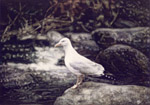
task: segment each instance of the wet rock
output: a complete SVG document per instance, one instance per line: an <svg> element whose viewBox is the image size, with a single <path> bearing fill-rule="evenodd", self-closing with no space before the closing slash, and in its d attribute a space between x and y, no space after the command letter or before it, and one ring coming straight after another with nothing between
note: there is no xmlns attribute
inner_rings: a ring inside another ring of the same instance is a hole
<svg viewBox="0 0 150 105"><path fill-rule="evenodd" d="M75 82L76 78L64 65L57 65L58 61L64 56L63 50L61 48L45 47L34 47L36 51L35 50L36 59L35 57L35 62L26 64L24 63L16 63L8 62L7 65L3 66L1 64L0 73L0 83L3 91L2 96L0 100L3 100L0 104L5 104L11 102L16 103L13 105L20 105L17 103L29 103L27 104L34 103L38 104L42 103L52 105L56 98L57 97L61 95L67 88L72 86Z"/></svg>
<svg viewBox="0 0 150 105"><path fill-rule="evenodd" d="M105 29L107 28L98 29L92 32L93 39L94 39L99 46L99 48L103 50L107 48L112 45L119 44L129 45L130 46L137 49L142 52L150 58L150 53L149 55L150 49L150 28L148 27L138 27L136 28L132 28L116 29Z"/></svg>
<svg viewBox="0 0 150 105"><path fill-rule="evenodd" d="M139 84L146 85L146 82L144 81L149 81L150 79L150 66L149 68L150 63L149 60L144 54L137 50L129 46L125 45L118 44L109 47L103 51L100 52L97 57L97 62L103 65L105 69L105 71L110 73L118 80L120 80L124 82L124 83L131 84ZM150 87L150 84L149 85Z"/></svg>
<svg viewBox="0 0 150 105"><path fill-rule="evenodd" d="M41 70L21 69L12 67L13 66L1 66L0 77L0 87L1 91L0 104L4 105L9 103L13 102L14 105L19 105L19 103L23 104L28 104L28 105L32 103L36 105L40 104L42 105L44 104L53 105L54 100L55 102L56 97L60 96L67 88L72 86L75 81L75 76L71 73L65 68L63 67L59 69L52 69L48 71L42 70ZM26 65L20 65L23 66L28 66Z"/></svg>
<svg viewBox="0 0 150 105"><path fill-rule="evenodd" d="M64 37L63 35L56 31L51 31L47 32L47 36L46 34L47 37L46 37L50 43L51 43L52 47L61 39Z"/></svg>
<svg viewBox="0 0 150 105"><path fill-rule="evenodd" d="M58 97L54 104L55 105L149 105L150 103L150 99L149 101L150 95L150 88L146 88L146 87L130 85L122 86L118 86L106 84L101 83L87 82L83 84L78 88L76 89L70 89L66 90L64 94L60 97Z"/></svg>

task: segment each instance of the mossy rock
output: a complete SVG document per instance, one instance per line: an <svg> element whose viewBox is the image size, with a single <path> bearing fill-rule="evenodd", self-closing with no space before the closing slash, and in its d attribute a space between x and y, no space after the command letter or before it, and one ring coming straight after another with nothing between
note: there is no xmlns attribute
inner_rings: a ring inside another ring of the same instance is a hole
<svg viewBox="0 0 150 105"><path fill-rule="evenodd" d="M150 53L149 55L150 49L150 40L149 42L150 38L150 28L148 27L139 27L135 28L130 28L118 29L104 28L98 29L92 32L92 36L93 38L99 46L99 48L103 50L109 47L110 46L117 44L121 44L128 45L139 50L143 53L148 57L150 58Z"/></svg>
<svg viewBox="0 0 150 105"><path fill-rule="evenodd" d="M144 54L137 50L129 46L125 45L117 44L119 45L114 45L106 49L98 54L97 58L97 62L103 65L105 69L106 72L113 75L117 79L115 80L121 81L128 84L138 84L142 85L146 83L145 81L150 81L150 77L149 79L150 73L150 66L149 68L150 63L148 59Z"/></svg>

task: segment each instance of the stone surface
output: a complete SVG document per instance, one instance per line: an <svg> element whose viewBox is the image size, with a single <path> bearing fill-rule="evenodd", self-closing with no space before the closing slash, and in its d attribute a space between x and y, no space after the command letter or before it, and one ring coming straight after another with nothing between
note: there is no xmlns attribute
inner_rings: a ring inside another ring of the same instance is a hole
<svg viewBox="0 0 150 105"><path fill-rule="evenodd" d="M117 44L112 46L111 46L106 49L105 50L100 52L97 57L97 62L103 65L105 69L105 71L110 73L118 80L124 81L125 82L129 84L144 84L144 81L149 81L150 79L150 66L149 68L150 63L149 60L144 54L137 50L131 47L126 45Z"/></svg>
<svg viewBox="0 0 150 105"><path fill-rule="evenodd" d="M91 35L92 34L86 33L70 33L72 32L68 33L70 32L66 33L63 35L67 37L73 42L71 43L75 44L75 46L79 49L86 49L94 51L98 51L99 49L97 45L93 39Z"/></svg>
<svg viewBox="0 0 150 105"><path fill-rule="evenodd" d="M73 43L74 46L78 52L86 57L90 58L91 60L95 61L96 57L98 62L105 66L107 73L114 76L117 80L115 81L103 78L97 78L89 77L91 78L86 77L85 81L91 81L107 83L120 85L121 84L131 84L149 86L149 81L147 77L149 73L147 70L149 63L149 59L142 53L148 51L149 46L146 46L147 43L149 43L149 34L144 34L146 36L142 37L144 29L147 33L149 28L136 28L134 29L125 29L126 31L122 33L118 29L111 30L113 29L103 29L110 33L105 36L107 37L103 36L101 43L97 42L99 39L96 37L94 37L98 45L95 43L91 34L86 33L64 33L63 35L55 31L50 31L44 35L37 35L36 40L34 40L35 43L32 42L35 37L31 36L23 37L20 40L16 37L10 40L6 43L3 43L5 49L3 49L3 54L7 54L6 60L8 65L1 70L0 75L0 81L1 83L0 87L1 93L0 99L3 100L0 104L10 103L14 102L14 105L19 105L19 103L28 104L26 105L33 103L37 105L41 104L42 105L52 104L58 96L62 95L63 92L74 84L76 79L74 75L65 68L63 59L64 55L62 48L53 48L54 44L63 37L69 37ZM18 52L25 55L26 60L31 60L32 62L27 64L19 62L15 62L17 60L19 61L24 59L18 57ZM12 57L16 57L14 60L14 64L9 62L9 55ZM27 52L33 52L30 54L34 54L34 56L30 55L26 56ZM145 46L139 48L136 44L141 45L141 43ZM115 41L111 43L110 37ZM142 42L139 42L138 39L142 38L145 40L139 40ZM118 43L123 45L113 45ZM95 31L95 33L99 33L99 31ZM16 39L16 42L11 40ZM134 42L130 39L136 40ZM135 34L136 32L141 34ZM128 34L132 33L131 36ZM117 34L112 33L116 32ZM94 32L92 34L95 35ZM100 54L97 56L98 53Z"/></svg>
<svg viewBox="0 0 150 105"><path fill-rule="evenodd" d="M135 28L131 28L117 29L111 29L109 28L105 29L107 28L98 29L92 32L93 39L94 39L99 46L99 48L103 50L107 48L112 45L119 44L129 45L130 46L137 49L142 52L147 56L150 58L150 53L149 55L150 49L150 28L148 27L139 27Z"/></svg>
<svg viewBox="0 0 150 105"><path fill-rule="evenodd" d="M53 105L54 100L55 102L56 97L60 96L64 91L66 89L71 86L75 83L76 77L70 72L67 69L64 65L57 65L58 61L64 56L63 50L59 48L47 47L36 47L35 45L34 49L37 50L34 52L35 56L36 56L34 60L36 62L26 64L24 63L17 63L7 62L7 65L1 65L0 72L0 78L1 90L5 93L2 93L1 101L0 104L7 104L13 102L14 104L15 105L19 105L19 103L27 103L28 105L32 103L37 104L45 105L46 104Z"/></svg>
<svg viewBox="0 0 150 105"><path fill-rule="evenodd" d="M85 83L78 88L76 89L70 89L66 90L64 94L60 97L58 97L54 104L55 105L150 105L150 88L143 87L139 86L128 85L124 86L118 86L106 84L100 83L89 82Z"/></svg>
<svg viewBox="0 0 150 105"><path fill-rule="evenodd" d="M65 68L56 69L52 69L48 71L42 70L41 70L21 69L12 67L13 66L1 66L0 69L0 93L0 105L10 105L8 104L15 105L20 105L25 104L29 105L32 104L36 105L40 104L43 105L53 105L53 103L57 97L61 95L64 91L65 90L73 85L75 82L76 77ZM28 66L26 65L20 65L23 66ZM25 68L27 67L23 67L21 68Z"/></svg>

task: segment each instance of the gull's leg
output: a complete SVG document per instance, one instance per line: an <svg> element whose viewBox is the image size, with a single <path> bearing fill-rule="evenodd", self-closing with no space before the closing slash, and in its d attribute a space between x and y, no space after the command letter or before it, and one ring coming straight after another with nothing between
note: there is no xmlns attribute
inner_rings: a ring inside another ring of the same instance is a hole
<svg viewBox="0 0 150 105"><path fill-rule="evenodd" d="M76 89L74 88L77 88L81 83L82 85L83 80L85 76L83 75L78 75L77 78L76 84L70 88Z"/></svg>
<svg viewBox="0 0 150 105"><path fill-rule="evenodd" d="M77 80L75 85L70 88L73 88L74 89L78 87L80 80L81 76L80 78L81 75L77 75Z"/></svg>
<svg viewBox="0 0 150 105"><path fill-rule="evenodd" d="M82 74L80 77L80 79L78 83L78 85L82 84L82 83L84 79L85 75Z"/></svg>

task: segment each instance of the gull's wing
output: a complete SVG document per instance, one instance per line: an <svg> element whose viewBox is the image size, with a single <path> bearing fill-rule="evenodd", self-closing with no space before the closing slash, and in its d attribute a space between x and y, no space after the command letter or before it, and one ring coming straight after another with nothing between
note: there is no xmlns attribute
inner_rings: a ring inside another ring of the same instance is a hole
<svg viewBox="0 0 150 105"><path fill-rule="evenodd" d="M82 73L88 75L99 75L99 76L103 74L104 70L104 67L101 65L91 61L88 59L83 59L81 60L80 58L80 62L78 59L78 61L70 62L70 65L73 69L78 70Z"/></svg>

